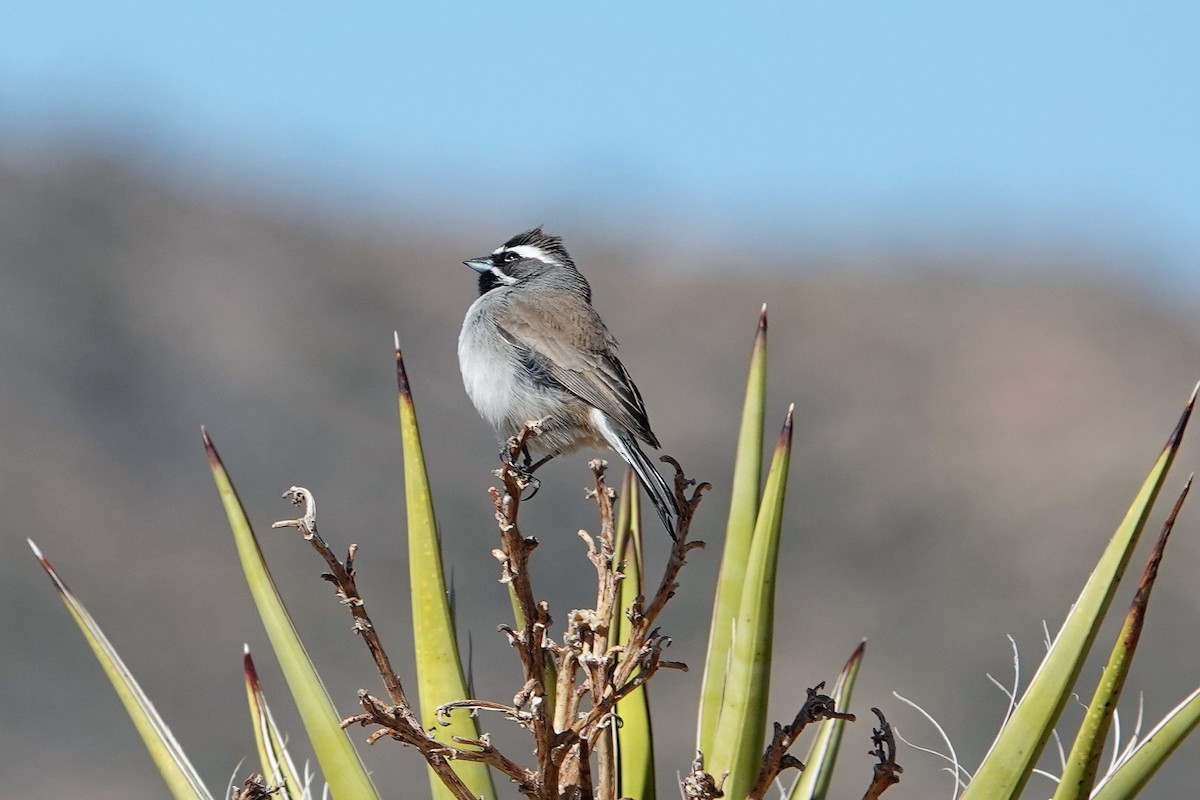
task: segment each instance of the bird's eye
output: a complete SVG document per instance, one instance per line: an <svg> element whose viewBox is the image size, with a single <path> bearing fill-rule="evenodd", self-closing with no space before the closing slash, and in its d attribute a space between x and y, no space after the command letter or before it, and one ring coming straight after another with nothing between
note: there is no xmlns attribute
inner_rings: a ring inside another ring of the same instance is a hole
<svg viewBox="0 0 1200 800"><path fill-rule="evenodd" d="M514 252L506 252L502 260L506 263L512 263L519 260L520 256Z"/></svg>

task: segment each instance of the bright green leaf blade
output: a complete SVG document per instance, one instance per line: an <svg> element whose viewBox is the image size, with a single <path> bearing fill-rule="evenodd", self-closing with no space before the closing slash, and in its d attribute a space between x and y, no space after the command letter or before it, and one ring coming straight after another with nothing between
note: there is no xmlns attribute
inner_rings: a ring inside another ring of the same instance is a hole
<svg viewBox="0 0 1200 800"><path fill-rule="evenodd" d="M296 705L325 780L334 798L373 798L378 796L350 739L340 726L340 717L304 647L275 586L243 507L207 431L202 432L211 471L227 515L247 582L275 654Z"/></svg>
<svg viewBox="0 0 1200 800"><path fill-rule="evenodd" d="M730 770L724 789L726 797L743 798L754 784L763 753L772 650L776 572L783 510L792 441L793 409L789 409L768 474L745 572L742 593L735 622L729 673L718 725L713 740L713 752L707 768L714 775Z"/></svg>
<svg viewBox="0 0 1200 800"><path fill-rule="evenodd" d="M450 712L448 725L443 725L435 716L436 709L443 704L469 698L444 576L439 537L414 403L397 337L395 354L398 386L398 404L403 453L414 639L420 709L425 725L441 741L452 743L451 737L478 739L480 734L476 720L464 708ZM451 765L475 797L495 797L495 792L489 768L480 762L452 761ZM434 797L452 800L454 796L431 769L429 773Z"/></svg>
<svg viewBox="0 0 1200 800"><path fill-rule="evenodd" d="M1106 739L1139 641L1151 593L1171 530L1192 483L1190 476L1165 523L1149 558L1133 602L1123 624L1067 759L1063 773L1054 796L1054 800L1084 800L1090 796L1096 777Z"/></svg>
<svg viewBox="0 0 1200 800"><path fill-rule="evenodd" d="M27 540L39 562L56 587L61 598L84 635L135 727L173 797L177 800L212 800L212 796L170 730L92 616L66 585L32 540Z"/></svg>
<svg viewBox="0 0 1200 800"><path fill-rule="evenodd" d="M698 729L697 748L706 755L710 753L724 694L732 640L733 623L741 597L742 583L759 508L766 391L767 317L765 304L761 312L752 350L731 489L730 511L710 629L708 648L702 682Z"/></svg>
<svg viewBox="0 0 1200 800"><path fill-rule="evenodd" d="M623 724L612 726L615 745L613 750L616 761L617 787L619 796L637 798L641 800L655 800L655 767L650 708L646 686L638 688L617 703L616 712ZM618 562L623 563L624 578L619 586L618 601L612 626L618 643L626 644L631 634L632 624L625 612L642 592L642 549L640 495L631 470L627 470L621 488L616 540L614 546Z"/></svg>
<svg viewBox="0 0 1200 800"><path fill-rule="evenodd" d="M249 647L245 645L243 661L244 678L250 715L261 766L261 773L269 787L276 790L275 796L284 800L300 800L303 796L302 782L293 762L284 745L284 740L277 728L262 690L255 665L249 651Z"/></svg>
<svg viewBox="0 0 1200 800"><path fill-rule="evenodd" d="M619 641L625 641L633 626L624 612L635 598L642 593L641 562L642 557L640 532L641 520L641 500L638 485L631 469L627 469L624 474L618 496L617 520L614 543L614 551L617 562L624 565L623 572L625 576L619 587L618 607L614 611L614 618L610 624Z"/></svg>
<svg viewBox="0 0 1200 800"><path fill-rule="evenodd" d="M997 797L1017 797L1025 785L1066 702L1139 537L1151 508L1180 444L1196 398L1194 390L1176 427L1094 570L1020 702L962 795L962 800L990 800Z"/></svg>
<svg viewBox="0 0 1200 800"><path fill-rule="evenodd" d="M846 721L841 719L826 719L819 724L815 738L804 761L805 767L793 787L788 800L824 800L827 795ZM848 710L855 681L861 666L865 648L865 640L857 647L839 675L831 693L837 710L843 712Z"/></svg>
<svg viewBox="0 0 1200 800"><path fill-rule="evenodd" d="M1200 723L1200 687L1167 714L1161 722L1150 731L1137 748L1115 771L1100 782L1092 795L1092 800L1130 800L1137 796L1161 766Z"/></svg>

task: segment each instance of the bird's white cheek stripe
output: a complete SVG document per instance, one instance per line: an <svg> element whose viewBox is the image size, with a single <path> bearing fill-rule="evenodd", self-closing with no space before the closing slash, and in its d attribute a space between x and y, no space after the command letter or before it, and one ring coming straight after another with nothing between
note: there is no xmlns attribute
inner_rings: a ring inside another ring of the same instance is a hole
<svg viewBox="0 0 1200 800"><path fill-rule="evenodd" d="M518 279L506 274L497 267L494 266L490 268L490 272L497 277L500 281L506 285L511 285L516 283Z"/></svg>

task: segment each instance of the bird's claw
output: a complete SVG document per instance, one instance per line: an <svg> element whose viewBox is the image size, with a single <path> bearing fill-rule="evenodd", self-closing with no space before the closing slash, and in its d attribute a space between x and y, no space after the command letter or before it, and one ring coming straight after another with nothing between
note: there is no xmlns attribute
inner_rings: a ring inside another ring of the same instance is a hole
<svg viewBox="0 0 1200 800"><path fill-rule="evenodd" d="M533 464L527 449L522 450L524 457L521 464L514 458L511 450L506 448L499 454L506 470L510 472L515 477L518 488L523 492L528 489L533 489L528 495L522 495L522 500L531 500L541 488L541 481L533 476L533 470L542 463Z"/></svg>
<svg viewBox="0 0 1200 800"><path fill-rule="evenodd" d="M541 481L535 477L526 469L521 466L509 463L508 468L516 479L516 485L521 491L523 501L532 499L541 488ZM525 496L524 492L529 489L533 490Z"/></svg>
<svg viewBox="0 0 1200 800"><path fill-rule="evenodd" d="M532 499L537 494L541 487L541 482L540 480L529 475L525 476L526 488L531 488L532 490L529 494L522 497L522 501L527 501Z"/></svg>

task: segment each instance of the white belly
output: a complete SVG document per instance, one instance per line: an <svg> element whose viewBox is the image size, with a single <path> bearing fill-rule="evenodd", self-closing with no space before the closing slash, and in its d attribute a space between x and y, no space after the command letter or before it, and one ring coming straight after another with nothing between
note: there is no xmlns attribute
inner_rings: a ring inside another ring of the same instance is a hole
<svg viewBox="0 0 1200 800"><path fill-rule="evenodd" d="M478 412L493 428L500 440L514 435L524 422L554 415L559 409L560 402L553 393L538 388L527 378L515 347L486 322L478 325L484 296L477 299L468 312L459 338L458 353L464 388Z"/></svg>
<svg viewBox="0 0 1200 800"><path fill-rule="evenodd" d="M458 356L465 390L480 415L499 433L509 415L509 407L516 388L516 372L508 343L496 337L502 345L503 357L497 358L494 342L488 346L472 326L477 319L480 300L476 300L469 310L459 337Z"/></svg>

